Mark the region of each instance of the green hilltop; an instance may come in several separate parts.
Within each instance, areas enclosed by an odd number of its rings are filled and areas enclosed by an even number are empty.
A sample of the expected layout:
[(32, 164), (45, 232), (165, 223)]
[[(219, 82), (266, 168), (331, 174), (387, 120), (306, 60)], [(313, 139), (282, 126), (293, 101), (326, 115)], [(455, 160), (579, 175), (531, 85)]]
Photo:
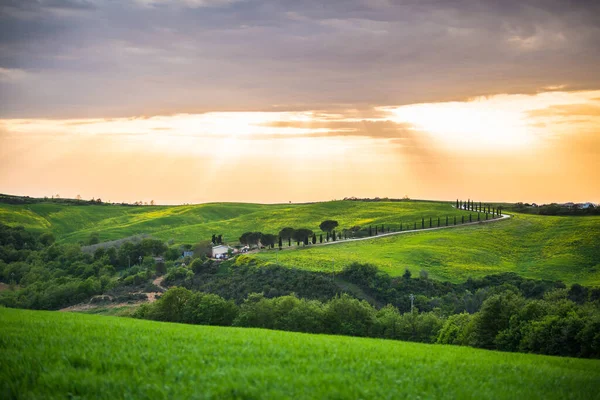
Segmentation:
[[(333, 259), (338, 270), (352, 262), (371, 262), (394, 277), (402, 275), (408, 267), (416, 276), (424, 269), (431, 278), (457, 282), (470, 278), (505, 272), (515, 272), (524, 277), (553, 280), (590, 285), (600, 285), (600, 216), (572, 217), (538, 216), (514, 213), (511, 219), (486, 224), (474, 225), (424, 232), (410, 232), (399, 235), (282, 252), (277, 257), (280, 265), (313, 270), (331, 271)], [(274, 262), (276, 255), (272, 252), (263, 252), (251, 256), (263, 262)]]
[(289, 204), (214, 203), (178, 206), (130, 206), (103, 204), (93, 205), (82, 205), (47, 202), (17, 205), (0, 203), (0, 221), (11, 226), (20, 225), (28, 229), (39, 231), (51, 231), (59, 241), (68, 242), (84, 241), (94, 232), (98, 233), (101, 241), (113, 240), (140, 234), (148, 234), (156, 238), (167, 240), (173, 239), (178, 243), (195, 243), (202, 240), (208, 240), (214, 234), (222, 234), (226, 242), (237, 242), (242, 233), (252, 231), (277, 234), (283, 227), (307, 228), (317, 232), (322, 221), (326, 219), (336, 219), (342, 228), (383, 224), (397, 226), (401, 223), (414, 223), (424, 218), (468, 215), (468, 212), (454, 209), (450, 203), (421, 201), (377, 202), (345, 201), (332, 201), (319, 203)]
[(127, 398), (145, 399), (174, 398), (302, 399), (306, 398), (367, 399), (431, 398), (564, 399), (597, 399), (600, 361), (534, 355), (496, 352), (453, 346), (430, 345), (373, 339), (295, 333), (254, 329), (186, 325), (69, 313), (0, 309), (0, 344), (3, 356), (0, 365), (0, 391), (7, 398), (100, 398), (104, 399)]

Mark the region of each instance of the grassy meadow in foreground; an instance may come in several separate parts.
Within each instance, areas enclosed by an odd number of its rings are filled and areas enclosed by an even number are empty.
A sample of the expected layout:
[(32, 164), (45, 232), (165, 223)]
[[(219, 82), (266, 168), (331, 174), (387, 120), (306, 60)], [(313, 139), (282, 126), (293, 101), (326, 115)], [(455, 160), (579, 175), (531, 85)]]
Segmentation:
[[(417, 276), (421, 270), (426, 270), (431, 278), (459, 282), (471, 277), (479, 277), (495, 273), (514, 272), (529, 278), (557, 280), (588, 285), (600, 285), (600, 217), (559, 217), (516, 214), (511, 219), (492, 223), (426, 232), (417, 232), (369, 240), (280, 252), (277, 259), (281, 265), (313, 270), (331, 271), (333, 258), (337, 271), (353, 261), (373, 263), (393, 276), (402, 275), (407, 267)], [(265, 252), (252, 256), (264, 261), (275, 261), (275, 252)]]
[(50, 202), (20, 205), (0, 204), (0, 221), (11, 226), (21, 225), (30, 230), (53, 232), (59, 241), (76, 242), (87, 239), (92, 232), (98, 232), (101, 241), (120, 239), (138, 234), (149, 234), (156, 238), (166, 240), (173, 239), (178, 243), (193, 243), (210, 239), (212, 234), (223, 234), (225, 242), (236, 243), (243, 232), (254, 231), (277, 234), (282, 227), (307, 228), (319, 233), (319, 224), (326, 219), (338, 220), (341, 228), (379, 224), (399, 226), (400, 221), (406, 223), (419, 221), (423, 218), (468, 215), (468, 212), (456, 210), (448, 203), (421, 201), (381, 202), (333, 201), (307, 204), (276, 204), (272, 205), (244, 203), (214, 203), (184, 206), (130, 206), (108, 205), (81, 205), (59, 204)]
[(371, 339), (293, 333), (255, 329), (194, 326), (68, 313), (0, 309), (0, 345), (3, 354), (0, 366), (0, 391), (4, 398), (135, 398), (139, 399), (182, 398), (287, 398), (291, 399), (308, 398), (470, 398), (587, 399), (598, 398), (598, 383), (600, 379), (600, 361), (494, 352), (451, 346), (430, 345)]

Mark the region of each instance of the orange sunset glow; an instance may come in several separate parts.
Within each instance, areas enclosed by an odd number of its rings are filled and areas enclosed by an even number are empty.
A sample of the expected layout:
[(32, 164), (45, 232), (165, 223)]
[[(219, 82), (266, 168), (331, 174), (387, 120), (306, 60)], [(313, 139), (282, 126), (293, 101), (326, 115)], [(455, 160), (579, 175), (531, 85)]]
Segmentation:
[[(319, 17), (296, 10), (271, 10), (273, 20), (286, 20), (296, 36), (251, 18), (243, 29), (230, 20), (219, 28), (187, 25), (186, 11), (200, 19), (220, 18), (226, 8), (234, 21), (246, 11), (236, 2), (141, 2), (119, 5), (90, 2), (88, 7), (3, 5), (3, 17), (15, 28), (39, 22), (41, 30), (59, 24), (64, 30), (39, 42), (13, 39), (7, 29), (3, 55), (0, 59), (0, 192), (37, 196), (100, 198), (116, 202), (141, 200), (172, 204), (218, 201), (295, 202), (337, 199), (348, 196), (453, 199), (458, 191), (494, 201), (600, 201), (597, 176), (600, 150), (600, 90), (588, 68), (590, 55), (571, 60), (568, 68), (557, 68), (565, 59), (548, 64), (549, 58), (585, 47), (593, 26), (576, 28), (548, 17), (539, 21), (541, 29), (530, 31), (518, 28), (518, 19), (509, 27), (478, 26), (467, 14), (459, 16), (444, 7), (431, 17), (429, 29), (412, 22), (402, 24), (372, 16), (396, 10), (383, 4), (373, 5), (368, 16), (344, 20), (334, 7)], [(170, 12), (155, 28), (128, 27), (118, 41), (104, 31), (93, 37), (96, 20), (124, 13), (110, 22), (116, 26), (141, 14), (149, 16), (162, 11)], [(394, 34), (410, 38), (408, 27), (422, 33), (411, 59), (401, 57), (413, 43), (391, 48), (374, 75), (364, 55), (395, 43)], [(446, 62), (443, 70), (428, 61), (436, 45), (430, 37), (443, 34), (444, 42), (455, 50), (438, 53)], [(282, 50), (277, 59), (261, 58), (251, 51), (262, 41)], [(341, 57), (353, 55), (353, 63), (344, 65), (319, 50), (318, 36)], [(509, 65), (482, 50), (493, 43)], [(192, 34), (214, 34), (215, 41), (189, 41)], [(101, 53), (107, 69), (96, 70), (94, 50)], [(300, 63), (294, 61), (302, 48), (314, 54)], [(480, 60), (466, 55), (466, 47), (481, 49)], [(346, 39), (362, 41), (366, 48), (347, 41), (345, 47), (337, 47)], [(453, 24), (442, 25), (442, 15), (452, 15)], [(544, 64), (546, 68), (536, 76), (530, 73)], [(243, 73), (231, 60), (247, 65)], [(477, 33), (488, 31), (488, 44)], [(209, 59), (202, 59), (200, 53), (211, 50)]]

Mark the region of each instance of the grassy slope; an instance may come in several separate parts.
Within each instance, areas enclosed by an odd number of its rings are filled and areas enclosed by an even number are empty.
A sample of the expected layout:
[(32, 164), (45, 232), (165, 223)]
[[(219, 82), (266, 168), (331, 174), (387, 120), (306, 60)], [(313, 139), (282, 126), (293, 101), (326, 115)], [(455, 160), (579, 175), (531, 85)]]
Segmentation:
[(26, 205), (14, 205), (0, 204), (0, 221), (13, 225), (21, 225), (34, 230), (50, 230), (61, 240), (72, 242), (87, 239), (91, 232), (98, 232), (102, 241), (119, 239), (137, 234), (146, 233), (165, 240), (173, 239), (177, 242), (192, 243), (209, 238), (213, 234), (223, 234), (226, 241), (236, 241), (245, 231), (261, 231), (267, 233), (276, 233), (285, 226), (304, 227), (317, 231), (320, 223), (326, 219), (338, 220), (341, 227), (364, 226), (371, 224), (395, 224), (420, 221), (421, 217), (464, 215), (469, 213), (453, 210), (449, 203), (421, 202), (359, 202), (337, 201), (309, 204), (288, 204), (270, 205), (239, 203), (216, 203), (186, 206), (151, 206), (129, 207), (104, 205), (92, 206), (78, 206), (49, 203), (42, 203)]
[[(333, 258), (336, 263), (336, 270), (353, 261), (371, 262), (394, 276), (401, 275), (407, 267), (416, 275), (422, 269), (426, 270), (432, 278), (454, 281), (460, 281), (467, 278), (503, 272), (516, 272), (525, 277), (558, 280), (570, 283), (600, 285), (600, 217), (554, 217), (517, 214), (513, 219), (494, 223), (429, 232), (419, 232), (371, 240), (281, 252), (279, 256), (279, 264), (314, 270), (331, 271)], [(272, 252), (257, 254), (260, 259), (274, 261), (276, 255)]]
[(69, 397), (114, 399), (119, 398), (155, 399), (166, 398), (271, 398), (275, 399), (326, 398), (470, 398), (587, 399), (598, 398), (598, 383), (600, 379), (600, 361), (493, 352), (450, 346), (439, 346), (370, 339), (292, 333), (262, 330), (193, 326), (66, 313), (0, 309), (0, 346), (3, 355), (0, 365), (0, 391), (4, 398), (63, 398)]

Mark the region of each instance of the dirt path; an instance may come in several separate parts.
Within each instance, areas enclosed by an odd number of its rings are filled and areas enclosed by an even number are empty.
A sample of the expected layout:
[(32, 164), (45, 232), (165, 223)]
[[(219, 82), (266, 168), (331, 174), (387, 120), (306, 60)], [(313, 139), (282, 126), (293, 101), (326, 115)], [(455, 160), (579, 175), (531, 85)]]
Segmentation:
[(156, 286), (163, 291), (167, 291), (168, 289), (162, 286), (162, 282), (164, 281), (164, 276), (160, 276), (156, 278), (155, 278), (152, 283)]
[[(136, 306), (140, 304), (155, 302), (159, 296), (163, 294), (163, 292), (167, 291), (167, 288), (163, 287), (162, 284), (165, 276), (161, 276), (154, 279), (152, 283), (162, 291), (156, 292), (143, 292), (146, 296), (148, 300), (142, 300), (114, 303), (94, 303), (93, 301), (97, 296), (92, 297), (89, 302), (79, 304), (61, 309), (59, 311), (73, 312), (76, 311), (85, 311), (97, 308), (116, 308), (130, 306)], [(107, 301), (112, 301), (109, 295)], [(131, 294), (141, 294), (139, 292)]]

